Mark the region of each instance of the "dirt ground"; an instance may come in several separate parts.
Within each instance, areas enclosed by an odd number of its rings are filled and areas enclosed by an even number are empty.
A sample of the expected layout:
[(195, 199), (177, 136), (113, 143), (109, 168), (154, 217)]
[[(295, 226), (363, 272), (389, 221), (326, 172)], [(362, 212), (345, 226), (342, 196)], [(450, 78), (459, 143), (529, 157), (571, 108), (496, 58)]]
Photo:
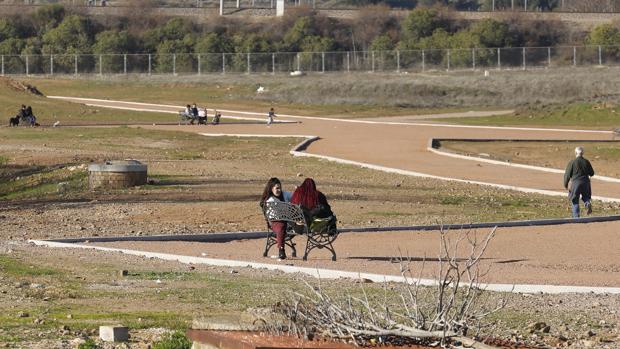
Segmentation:
[[(211, 197), (212, 202), (201, 202), (188, 186), (187, 195), (172, 194), (168, 197), (164, 194), (146, 200), (130, 199), (132, 193), (108, 195), (105, 205), (97, 199), (87, 202), (59, 203), (54, 210), (46, 210), (47, 204), (30, 203), (30, 207), (18, 210), (5, 206), (0, 212), (6, 223), (1, 230), (5, 251), (11, 249), (24, 258), (50, 258), (55, 254), (69, 254), (70, 263), (94, 262), (100, 259), (122, 259), (124, 263), (146, 265), (156, 269), (162, 262), (108, 253), (41, 249), (23, 243), (26, 238), (56, 238), (70, 236), (95, 236), (206, 233), (215, 231), (264, 230), (264, 223), (256, 213), (256, 201), (237, 203), (233, 198), (244, 198), (250, 194), (232, 191), (232, 196)], [(514, 169), (439, 156), (426, 151), (428, 137), (465, 137), (580, 139), (608, 139), (611, 134), (552, 131), (532, 131), (508, 129), (449, 128), (444, 126), (415, 124), (405, 125), (365, 124), (292, 118), (303, 122), (296, 124), (278, 124), (268, 127), (263, 124), (222, 124), (216, 128), (192, 126), (148, 126), (149, 129), (213, 133), (287, 135), (318, 135), (322, 138), (307, 148), (306, 152), (467, 181), (476, 181), (562, 192), (561, 179), (556, 175), (521, 169)], [(483, 267), (491, 269), (482, 282), (620, 287), (620, 222), (499, 229), (483, 261)], [(285, 260), (287, 264), (365, 272), (397, 274), (397, 264), (392, 261), (400, 252), (413, 258), (412, 265), (418, 271), (426, 257), (424, 277), (432, 277), (437, 267), (438, 235), (434, 232), (343, 233), (335, 243), (339, 260), (333, 263), (324, 251), (314, 251), (306, 263), (298, 258)], [(546, 342), (550, 346), (582, 348), (587, 347), (620, 348), (618, 303), (620, 299), (617, 295), (566, 295), (551, 299), (536, 295), (524, 303), (533, 304), (548, 302), (555, 310), (545, 309), (550, 316), (555, 315), (554, 339)], [(277, 263), (262, 257), (263, 240), (248, 240), (219, 244), (170, 242), (164, 243), (110, 243), (104, 245), (199, 256)], [(620, 200), (620, 184), (594, 181), (594, 194)], [(560, 314), (568, 309), (577, 310), (596, 323), (581, 327), (561, 318)], [(336, 214), (345, 222), (355, 215), (359, 207), (342, 205)], [(242, 163), (222, 165), (222, 172), (243, 168)], [(215, 184), (227, 190), (236, 184), (222, 181)], [(199, 171), (204, 164), (198, 164), (186, 171)], [(586, 334), (591, 327), (600, 334), (591, 336)], [(200, 224), (207, 220), (215, 220), (218, 224)], [(114, 195), (119, 195), (120, 203), (114, 203)], [(367, 225), (386, 224), (368, 221)], [(515, 339), (523, 333), (514, 333)], [(484, 229), (475, 234), (485, 234)]]

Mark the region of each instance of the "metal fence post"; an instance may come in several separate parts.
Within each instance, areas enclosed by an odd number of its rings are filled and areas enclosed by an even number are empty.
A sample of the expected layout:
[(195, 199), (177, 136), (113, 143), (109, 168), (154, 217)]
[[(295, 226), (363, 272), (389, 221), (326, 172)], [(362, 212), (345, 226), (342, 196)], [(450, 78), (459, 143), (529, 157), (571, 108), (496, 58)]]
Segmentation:
[(526, 70), (526, 54), (525, 47), (523, 47), (522, 50), (522, 69), (525, 70)]
[(599, 44), (598, 48), (598, 52), (599, 66), (603, 65), (602, 64), (602, 56), (601, 47)]
[(425, 71), (425, 52), (426, 51), (422, 50), (422, 71)]
[(374, 72), (375, 70), (375, 51), (373, 51), (375, 50), (371, 51), (371, 71)]
[(247, 56), (247, 74), (249, 75), (251, 72), (250, 58), (250, 54), (248, 51)]
[(297, 71), (300, 71), (300, 56), (299, 51), (296, 55), (297, 63)]
[[(99, 75), (102, 76), (102, 56), (100, 53), (99, 58)], [(150, 65), (150, 59), (149, 61), (149, 67)]]
[(150, 54), (148, 54), (148, 75), (151, 75), (152, 71), (152, 55)]
[(198, 64), (197, 68), (198, 72), (198, 75), (201, 75), (201, 56), (199, 53), (197, 58), (198, 58), (197, 62)]
[(26, 55), (26, 75), (29, 75), (29, 55)]
[(450, 69), (451, 57), (451, 52), (449, 48), (447, 51), (447, 71), (451, 70)]
[(476, 63), (475, 48), (472, 48), (472, 70), (476, 71)]
[(549, 47), (547, 48), (548, 60), (548, 67), (552, 66), (551, 65), (551, 48)]
[(176, 54), (173, 54), (173, 75), (177, 76), (176, 75)]
[(78, 58), (76, 53), (74, 56), (74, 75), (78, 76)]
[(222, 53), (222, 74), (225, 74), (226, 72), (225, 68), (226, 62), (225, 57), (225, 53)]
[(576, 56), (576, 48), (577, 47), (573, 46), (573, 64), (575, 67), (577, 63)]
[(400, 73), (400, 51), (398, 50), (396, 51), (397, 65), (397, 73)]
[(50, 75), (53, 75), (53, 56), (54, 55), (50, 54)]
[(5, 75), (4, 64), (4, 55), (2, 55), (1, 58), (1, 75), (3, 76)]
[(275, 53), (272, 53), (272, 75), (275, 75)]
[(128, 74), (127, 73), (127, 54), (125, 54), (123, 55), (124, 63), (124, 75)]
[(497, 48), (497, 69), (500, 70), (501, 70), (501, 53), (500, 48)]
[(322, 73), (326, 72), (325, 71), (325, 52), (322, 52)]
[(347, 73), (351, 72), (350, 71), (350, 53), (351, 52), (347, 51), (347, 62), (346, 60)]

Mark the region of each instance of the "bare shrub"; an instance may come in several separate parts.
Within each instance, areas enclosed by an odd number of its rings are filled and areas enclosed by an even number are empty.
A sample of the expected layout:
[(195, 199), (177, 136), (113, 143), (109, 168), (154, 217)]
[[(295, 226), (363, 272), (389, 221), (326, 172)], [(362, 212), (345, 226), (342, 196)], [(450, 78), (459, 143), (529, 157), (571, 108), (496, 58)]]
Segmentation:
[[(456, 240), (450, 241), (448, 232), (442, 229), (436, 284), (430, 288), (420, 285), (424, 262), (416, 277), (411, 267), (411, 259), (400, 256), (400, 272), (407, 283), (399, 290), (391, 293), (391, 287), (386, 283), (380, 296), (371, 294), (361, 285), (361, 296), (348, 294), (331, 297), (319, 286), (315, 288), (309, 285), (312, 291), (310, 296), (295, 292), (290, 300), (276, 307), (276, 312), (288, 319), (288, 323), (273, 330), (278, 331), (283, 329), (290, 333), (310, 338), (318, 336), (352, 341), (357, 345), (390, 344), (394, 345), (413, 344), (428, 344), (438, 340), (443, 347), (448, 347), (457, 342), (476, 348), (491, 348), (468, 336), (478, 336), (483, 329), (489, 329), (483, 319), (488, 315), (504, 307), (505, 300), (491, 307), (486, 300), (479, 281), (488, 271), (481, 271), (479, 263), (495, 233), (495, 228), (480, 241), (470, 232), (459, 235)], [(457, 256), (467, 250), (465, 259)]]
[(130, 33), (135, 34), (140, 34), (149, 29), (163, 25), (166, 20), (163, 16), (160, 16), (156, 10), (157, 4), (155, 0), (128, 0), (123, 4), (125, 5), (120, 12), (120, 16), (126, 20), (127, 27)]
[(384, 5), (373, 5), (369, 6), (363, 7), (356, 13), (355, 17), (352, 21), (352, 35), (358, 43), (357, 50), (367, 50), (371, 42), (378, 36), (387, 33), (395, 43), (398, 39), (398, 29), (399, 25), (397, 19), (390, 13), (390, 8)]

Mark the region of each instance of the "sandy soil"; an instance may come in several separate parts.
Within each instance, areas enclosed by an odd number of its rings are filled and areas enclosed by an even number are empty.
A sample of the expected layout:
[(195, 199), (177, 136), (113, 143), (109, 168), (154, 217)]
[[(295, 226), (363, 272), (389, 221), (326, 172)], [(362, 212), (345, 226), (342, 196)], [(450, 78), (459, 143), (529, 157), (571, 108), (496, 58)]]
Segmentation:
[[(167, 129), (206, 133), (287, 135), (317, 135), (322, 138), (308, 147), (307, 152), (443, 177), (543, 190), (563, 192), (561, 177), (556, 174), (444, 157), (426, 151), (430, 137), (445, 138), (548, 139), (612, 139), (612, 133), (565, 130), (469, 127), (454, 127), (443, 125), (364, 123), (281, 115), (278, 120), (301, 120), (301, 123), (266, 126), (258, 124), (224, 124), (217, 127), (174, 126), (148, 126), (154, 129)], [(494, 269), (484, 282), (503, 283), (548, 284), (602, 286), (620, 286), (620, 256), (617, 252), (620, 241), (620, 222), (500, 229), (482, 266)], [(398, 255), (398, 251), (413, 258), (417, 267), (421, 258), (436, 258), (439, 244), (438, 234), (429, 232), (401, 233), (383, 233), (343, 234), (335, 244), (340, 257), (337, 263), (330, 262), (327, 254), (315, 253), (310, 262), (289, 259), (289, 263), (368, 272), (397, 273), (397, 267), (389, 260)], [(214, 258), (230, 258), (246, 260), (261, 260), (262, 239), (218, 244), (192, 243), (123, 243), (122, 247), (200, 256), (203, 252)], [(620, 200), (620, 183), (597, 181), (595, 176), (592, 189), (596, 195)], [(168, 107), (109, 101), (96, 102), (100, 106), (133, 107), (155, 110), (176, 111), (176, 107)], [(433, 262), (424, 273), (428, 277), (434, 275)], [(225, 110), (224, 115), (249, 116)], [(573, 154), (567, 154), (568, 161)]]
[[(620, 256), (617, 252), (617, 246), (608, 242), (620, 240), (620, 232), (616, 229), (617, 222), (593, 224), (573, 224), (551, 227), (523, 227), (498, 230), (484, 256), (480, 270), (490, 270), (480, 281), (488, 283), (567, 285), (620, 287)], [(395, 232), (349, 233), (341, 234), (334, 244), (339, 259), (335, 262), (331, 262), (331, 254), (325, 250), (313, 250), (307, 262), (301, 259), (305, 245), (303, 237), (297, 237), (298, 257), (281, 262), (275, 259), (262, 257), (264, 239), (235, 241), (226, 243), (174, 242), (130, 242), (96, 243), (102, 246), (186, 255), (190, 256), (253, 261), (267, 263), (283, 263), (298, 266), (383, 274), (400, 275), (398, 259), (401, 255), (412, 259), (410, 266), (414, 276), (420, 274), (425, 278), (433, 278), (437, 275), (440, 239), (437, 231), (420, 232)], [(456, 257), (463, 259), (469, 258), (469, 250), (464, 241)], [(478, 230), (470, 233), (481, 241), (490, 230)], [(448, 235), (452, 242), (467, 232), (461, 231), (452, 231)], [(275, 254), (275, 248), (269, 254)], [(607, 232), (616, 230), (611, 234)]]

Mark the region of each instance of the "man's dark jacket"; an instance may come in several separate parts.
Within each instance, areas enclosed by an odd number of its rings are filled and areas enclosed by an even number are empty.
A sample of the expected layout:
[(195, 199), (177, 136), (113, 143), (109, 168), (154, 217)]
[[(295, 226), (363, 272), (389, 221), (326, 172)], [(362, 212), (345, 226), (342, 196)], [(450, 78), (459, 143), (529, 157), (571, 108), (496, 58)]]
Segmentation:
[(565, 171), (564, 178), (564, 187), (568, 188), (569, 181), (572, 179), (573, 183), (578, 182), (589, 182), (589, 177), (594, 176), (594, 171), (589, 161), (581, 156), (579, 156), (574, 159), (570, 161)]

